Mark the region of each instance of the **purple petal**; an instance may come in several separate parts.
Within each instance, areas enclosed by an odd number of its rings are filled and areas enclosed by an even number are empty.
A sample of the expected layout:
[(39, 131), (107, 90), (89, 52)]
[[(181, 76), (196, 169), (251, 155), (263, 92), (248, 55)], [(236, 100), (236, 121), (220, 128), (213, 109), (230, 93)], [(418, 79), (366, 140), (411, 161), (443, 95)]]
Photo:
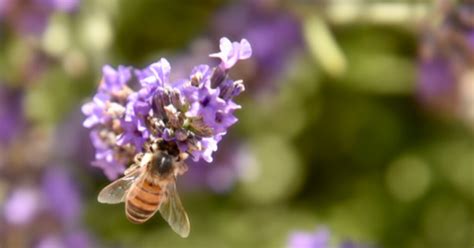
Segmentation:
[(211, 57), (220, 58), (222, 62), (221, 63), (221, 67), (226, 70), (231, 68), (236, 64), (238, 60), (248, 59), (252, 55), (252, 50), (250, 44), (246, 39), (242, 39), (240, 43), (236, 42), (232, 43), (229, 39), (224, 37), (220, 39), (220, 52), (208, 55)]
[(163, 58), (159, 61), (149, 66), (150, 71), (151, 70), (161, 86), (165, 85), (165, 83), (167, 83), (169, 78), (171, 67), (169, 63), (166, 59)]
[(252, 49), (250, 44), (246, 39), (242, 39), (240, 43), (239, 58), (240, 59), (242, 60), (250, 58), (252, 54)]

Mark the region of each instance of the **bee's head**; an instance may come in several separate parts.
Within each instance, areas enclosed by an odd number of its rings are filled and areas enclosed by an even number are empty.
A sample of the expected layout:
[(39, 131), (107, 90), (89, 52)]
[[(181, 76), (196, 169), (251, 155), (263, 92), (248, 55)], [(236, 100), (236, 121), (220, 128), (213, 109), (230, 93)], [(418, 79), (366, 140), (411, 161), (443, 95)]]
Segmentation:
[(159, 152), (154, 158), (151, 164), (151, 172), (161, 176), (166, 175), (173, 171), (173, 169), (174, 157), (170, 155), (165, 152)]

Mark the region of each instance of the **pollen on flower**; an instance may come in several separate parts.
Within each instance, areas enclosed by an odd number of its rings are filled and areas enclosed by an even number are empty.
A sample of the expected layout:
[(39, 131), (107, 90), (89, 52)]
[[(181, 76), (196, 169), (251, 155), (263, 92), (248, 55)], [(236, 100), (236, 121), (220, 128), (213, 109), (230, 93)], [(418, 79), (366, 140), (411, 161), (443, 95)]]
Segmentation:
[(240, 60), (249, 58), (252, 52), (251, 47), (247, 40), (243, 39), (239, 42), (233, 42), (224, 37), (220, 41), (220, 52), (209, 55), (220, 59), (221, 63), (215, 68), (203, 64), (195, 66), (189, 77), (170, 82), (171, 64), (164, 58), (143, 69), (137, 69), (127, 66), (119, 66), (116, 70), (107, 65), (102, 69), (103, 75), (102, 80), (92, 101), (83, 105), (82, 111), (86, 116), (83, 126), (91, 129), (91, 138), (96, 151), (96, 159), (93, 164), (103, 169), (106, 175), (112, 180), (122, 173), (126, 166), (132, 163), (135, 155), (144, 151), (146, 146), (158, 140), (164, 140), (177, 146), (180, 152), (189, 154), (194, 161), (204, 160), (212, 163), (212, 154), (217, 150), (219, 142), (226, 133), (228, 128), (238, 121), (233, 112), (241, 107), (232, 100), (244, 90), (243, 81), (230, 79), (227, 72)]

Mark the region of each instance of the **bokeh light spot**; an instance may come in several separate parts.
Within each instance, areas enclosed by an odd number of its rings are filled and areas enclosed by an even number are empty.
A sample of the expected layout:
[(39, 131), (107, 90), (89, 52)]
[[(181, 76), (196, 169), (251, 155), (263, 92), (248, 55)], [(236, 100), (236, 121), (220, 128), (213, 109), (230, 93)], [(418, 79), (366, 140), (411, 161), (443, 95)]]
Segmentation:
[(407, 202), (415, 200), (422, 196), (428, 189), (431, 181), (431, 172), (428, 164), (419, 157), (415, 155), (403, 155), (390, 164), (386, 172), (386, 184), (391, 194), (396, 198), (401, 201)]

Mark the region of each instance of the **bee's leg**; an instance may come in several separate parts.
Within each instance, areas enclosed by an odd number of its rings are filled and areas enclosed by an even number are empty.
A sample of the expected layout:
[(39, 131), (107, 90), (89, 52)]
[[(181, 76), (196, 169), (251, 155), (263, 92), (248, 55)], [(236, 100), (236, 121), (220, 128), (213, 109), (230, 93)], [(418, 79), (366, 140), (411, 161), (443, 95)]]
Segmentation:
[(181, 175), (185, 174), (188, 170), (188, 167), (184, 161), (179, 161), (181, 162), (177, 162), (176, 176), (177, 175)]
[(179, 161), (183, 161), (187, 159), (189, 156), (189, 154), (185, 152), (183, 152), (179, 154), (177, 162), (178, 161), (179, 163)]
[(151, 147), (150, 147), (152, 152), (155, 153), (159, 151), (159, 147), (157, 142), (153, 142), (151, 145)]
[(144, 154), (143, 153), (139, 153), (135, 155), (134, 159), (134, 163), (129, 167), (125, 170), (124, 175), (129, 175), (134, 172), (134, 171), (140, 167)]
[(145, 144), (145, 149), (147, 152), (154, 153), (158, 152), (160, 150), (159, 147), (159, 140), (157, 139), (155, 139), (146, 143)]
[(134, 158), (134, 164), (139, 165), (141, 162), (143, 158), (144, 154), (142, 153), (138, 153)]
[(143, 146), (145, 151), (147, 152), (151, 152), (151, 144), (149, 142), (145, 142)]

